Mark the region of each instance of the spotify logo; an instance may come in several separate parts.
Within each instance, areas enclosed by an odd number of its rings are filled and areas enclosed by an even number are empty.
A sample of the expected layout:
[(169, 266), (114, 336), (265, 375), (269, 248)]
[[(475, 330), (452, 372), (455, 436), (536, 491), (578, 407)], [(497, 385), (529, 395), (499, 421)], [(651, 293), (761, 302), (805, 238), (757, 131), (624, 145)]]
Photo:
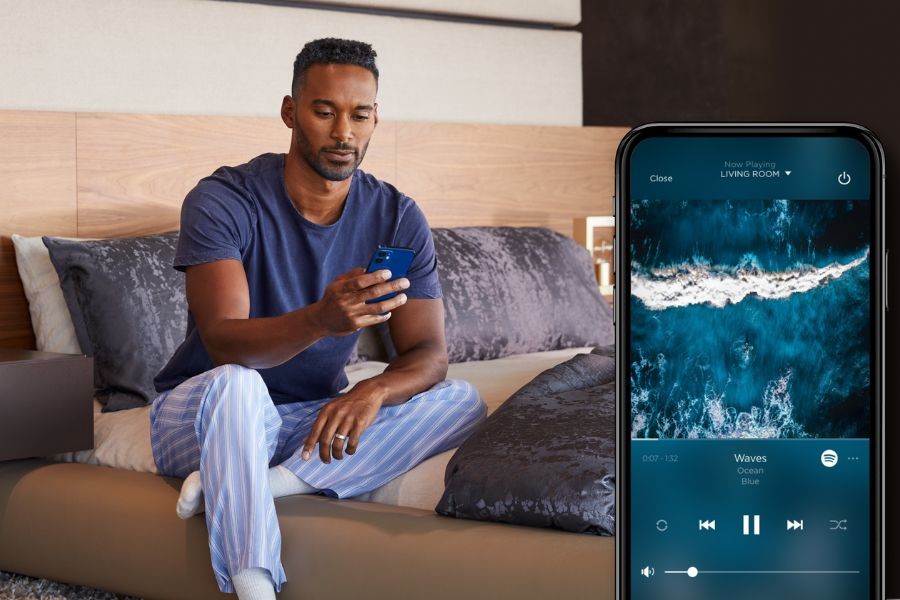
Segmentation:
[(829, 468), (835, 466), (838, 462), (838, 454), (833, 450), (829, 450), (824, 451), (821, 455), (821, 461), (824, 466)]

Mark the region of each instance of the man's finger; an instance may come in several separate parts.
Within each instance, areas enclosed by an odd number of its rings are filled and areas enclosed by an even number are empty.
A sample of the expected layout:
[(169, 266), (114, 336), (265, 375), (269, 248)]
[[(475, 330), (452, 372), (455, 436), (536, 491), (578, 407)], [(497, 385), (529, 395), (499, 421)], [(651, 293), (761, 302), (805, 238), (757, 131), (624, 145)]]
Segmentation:
[(355, 454), (359, 444), (362, 433), (366, 428), (361, 420), (357, 420), (350, 432), (349, 437), (345, 451), (349, 455)]
[(409, 287), (409, 281), (405, 278), (401, 278), (396, 280), (380, 283), (367, 288), (361, 295), (366, 300), (370, 300), (395, 292), (400, 292)]
[(391, 317), (391, 313), (387, 313), (383, 315), (381, 314), (363, 316), (356, 319), (356, 326), (360, 329), (372, 326), (387, 321)]
[(346, 279), (344, 283), (344, 291), (351, 292), (358, 292), (374, 285), (382, 283), (389, 279), (392, 276), (390, 271), (386, 269), (382, 269), (371, 273), (365, 273)]
[(375, 308), (372, 312), (383, 313), (387, 313), (401, 306), (407, 302), (407, 295), (402, 293), (393, 298), (374, 304), (368, 305)]
[(324, 411), (321, 410), (308, 436), (304, 441), (301, 457), (305, 462), (310, 459), (312, 450), (314, 449), (317, 441), (325, 424), (326, 420), (324, 415)]
[(327, 422), (323, 428), (318, 439), (319, 445), (319, 454), (322, 461), (327, 464), (331, 463), (332, 443), (338, 426), (337, 419), (330, 415)]
[[(335, 459), (339, 460), (343, 459), (344, 446), (347, 441), (347, 434), (341, 432), (342, 430), (347, 428), (346, 422), (337, 428), (331, 444), (331, 451)], [(341, 437), (337, 436), (341, 435)]]
[(335, 277), (334, 281), (338, 281), (355, 277), (365, 272), (365, 269), (361, 267), (357, 267), (345, 273), (339, 275)]

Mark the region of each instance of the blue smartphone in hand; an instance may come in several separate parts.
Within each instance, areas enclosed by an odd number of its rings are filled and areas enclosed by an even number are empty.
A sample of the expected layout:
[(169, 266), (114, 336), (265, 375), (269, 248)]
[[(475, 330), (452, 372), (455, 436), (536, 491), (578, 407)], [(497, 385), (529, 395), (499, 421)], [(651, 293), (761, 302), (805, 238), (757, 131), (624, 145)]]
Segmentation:
[[(365, 272), (370, 273), (385, 269), (391, 271), (391, 278), (387, 281), (391, 281), (405, 277), (414, 258), (416, 253), (413, 249), (402, 247), (378, 246), (373, 255)], [(392, 292), (380, 297), (366, 301), (367, 304), (378, 303), (396, 296), (400, 292)]]

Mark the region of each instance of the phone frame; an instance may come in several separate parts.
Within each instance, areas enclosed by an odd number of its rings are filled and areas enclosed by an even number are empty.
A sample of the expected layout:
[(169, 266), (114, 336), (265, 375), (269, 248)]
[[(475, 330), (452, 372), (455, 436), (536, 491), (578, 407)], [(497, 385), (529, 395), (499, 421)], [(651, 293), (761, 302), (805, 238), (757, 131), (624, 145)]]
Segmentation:
[[(388, 269), (387, 266), (378, 265), (375, 261), (379, 252), (385, 251), (391, 254), (398, 253), (402, 253), (409, 258), (406, 268), (400, 275), (391, 270), (391, 278), (386, 281), (393, 281), (399, 278), (406, 277), (417, 253), (415, 249), (408, 247), (378, 245), (374, 251), (365, 270), (367, 274), (383, 269)], [(366, 300), (364, 304), (375, 304), (395, 297), (401, 292), (395, 291), (370, 300)]]
[(884, 554), (884, 319), (887, 302), (884, 210), (885, 157), (881, 143), (871, 131), (859, 125), (850, 123), (692, 123), (661, 122), (642, 125), (628, 132), (618, 146), (615, 161), (615, 184), (614, 211), (615, 220), (614, 267), (617, 274), (614, 307), (616, 361), (616, 599), (623, 600), (630, 596), (632, 570), (630, 559), (630, 520), (629, 505), (631, 492), (629, 475), (631, 430), (629, 373), (630, 287), (630, 258), (627, 237), (630, 209), (630, 159), (633, 150), (639, 142), (650, 137), (666, 136), (671, 137), (745, 136), (764, 137), (800, 135), (814, 137), (850, 137), (864, 144), (870, 156), (871, 201), (876, 203), (873, 212), (872, 232), (870, 313), (872, 321), (872, 424), (870, 476), (871, 491), (870, 502), (870, 588), (874, 599), (885, 599)]

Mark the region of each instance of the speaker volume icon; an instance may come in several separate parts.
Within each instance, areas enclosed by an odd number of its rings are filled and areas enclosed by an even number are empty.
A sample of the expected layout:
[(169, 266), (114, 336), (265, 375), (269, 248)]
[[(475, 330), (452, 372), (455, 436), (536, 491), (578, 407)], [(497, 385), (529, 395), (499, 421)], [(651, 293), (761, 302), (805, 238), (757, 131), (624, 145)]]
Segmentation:
[(646, 566), (640, 570), (641, 573), (644, 577), (649, 578), (655, 574), (655, 569), (649, 566)]
[(838, 462), (838, 455), (836, 451), (829, 449), (822, 453), (820, 458), (823, 465), (828, 468), (834, 467)]

